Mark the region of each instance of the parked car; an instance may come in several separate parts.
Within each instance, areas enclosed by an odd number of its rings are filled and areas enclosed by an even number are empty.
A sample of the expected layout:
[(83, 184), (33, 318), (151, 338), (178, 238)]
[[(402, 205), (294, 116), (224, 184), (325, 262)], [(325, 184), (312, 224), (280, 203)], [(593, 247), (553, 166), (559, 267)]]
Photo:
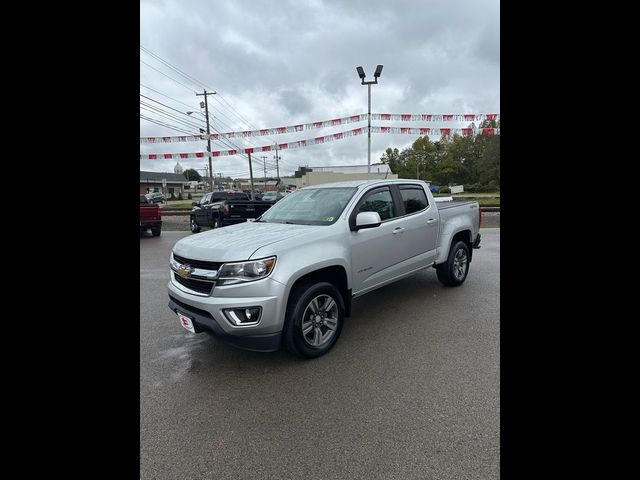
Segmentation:
[(282, 193), (274, 191), (268, 191), (270, 192), (265, 192), (260, 200), (264, 202), (270, 202), (275, 203), (284, 197)]
[(150, 202), (146, 195), (140, 195), (140, 232), (142, 232), (150, 229), (154, 237), (155, 236), (160, 236), (162, 224), (161, 213), (160, 207), (156, 203)]
[(166, 198), (164, 194), (157, 192), (153, 192), (146, 194), (146, 195), (150, 203), (164, 203), (166, 202)]
[(257, 218), (270, 208), (272, 204), (267, 202), (255, 201), (251, 201), (249, 195), (242, 192), (227, 191), (223, 192), (216, 192), (205, 194), (199, 202), (192, 202), (193, 207), (190, 216), (190, 228), (193, 233), (198, 233), (202, 227), (217, 228), (238, 223), (246, 222)]
[(481, 211), (477, 202), (449, 202), (439, 206), (424, 182), (413, 180), (362, 180), (305, 187), (285, 197), (254, 222), (248, 222), (181, 239), (174, 246), (170, 260), (169, 305), (183, 327), (194, 333), (207, 332), (220, 337), (238, 347), (259, 351), (273, 351), (283, 346), (292, 353), (308, 357), (317, 357), (329, 351), (338, 339), (345, 319), (351, 313), (352, 299), (433, 266), (440, 282), (447, 286), (461, 286), (467, 278), (474, 248), (480, 248)]

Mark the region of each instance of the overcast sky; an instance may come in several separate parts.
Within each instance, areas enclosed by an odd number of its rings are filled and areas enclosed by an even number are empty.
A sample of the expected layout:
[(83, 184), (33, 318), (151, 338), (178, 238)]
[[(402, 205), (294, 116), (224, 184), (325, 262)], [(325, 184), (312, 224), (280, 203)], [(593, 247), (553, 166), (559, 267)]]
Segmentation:
[[(377, 64), (385, 65), (378, 84), (372, 86), (372, 113), (500, 113), (499, 1), (495, 0), (278, 0), (140, 0), (140, 45), (162, 60), (140, 49), (140, 85), (141, 115), (192, 133), (205, 124), (195, 92), (202, 92), (203, 85), (219, 93), (208, 98), (214, 127), (221, 132), (285, 126), (367, 113), (367, 87), (361, 85), (354, 67), (362, 65), (370, 81)], [(290, 174), (299, 166), (350, 165), (367, 164), (367, 134), (329, 143), (281, 152), (280, 175)], [(237, 147), (258, 146), (312, 138), (368, 125), (364, 122), (272, 136), (232, 141)], [(376, 164), (387, 147), (408, 147), (418, 136), (386, 134), (372, 134), (371, 162)], [(213, 170), (233, 177), (248, 176), (248, 157), (237, 155), (213, 158)], [(205, 141), (167, 144), (140, 145), (140, 153), (199, 152), (207, 150)], [(140, 137), (185, 134), (140, 118)], [(372, 125), (412, 127), (466, 127), (464, 122), (435, 123), (372, 121)], [(142, 160), (140, 170), (173, 171), (176, 160)], [(254, 175), (262, 177), (262, 155), (267, 156), (268, 175), (275, 175), (273, 153), (254, 153)], [(179, 162), (186, 168), (204, 168), (207, 159), (186, 159)], [(211, 150), (227, 150), (231, 147), (213, 142)], [(192, 77), (192, 81), (162, 62), (163, 61)], [(191, 110), (196, 112), (190, 117), (182, 113)]]

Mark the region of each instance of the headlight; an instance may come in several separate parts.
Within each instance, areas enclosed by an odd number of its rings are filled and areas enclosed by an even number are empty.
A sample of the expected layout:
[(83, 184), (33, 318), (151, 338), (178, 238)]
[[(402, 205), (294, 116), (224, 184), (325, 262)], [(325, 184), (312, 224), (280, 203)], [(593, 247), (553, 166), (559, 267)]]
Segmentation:
[(221, 268), (218, 275), (217, 285), (229, 285), (258, 280), (266, 277), (270, 274), (274, 267), (276, 262), (276, 256), (263, 259), (244, 262), (228, 263), (224, 264)]

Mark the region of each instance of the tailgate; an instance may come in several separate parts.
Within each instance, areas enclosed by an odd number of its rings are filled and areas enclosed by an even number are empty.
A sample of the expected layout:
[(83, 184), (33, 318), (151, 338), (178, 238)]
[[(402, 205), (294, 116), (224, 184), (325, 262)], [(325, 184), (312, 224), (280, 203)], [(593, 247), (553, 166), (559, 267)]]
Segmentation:
[(140, 222), (147, 221), (156, 221), (161, 219), (160, 210), (159, 206), (156, 204), (151, 204), (147, 205), (140, 205)]
[(253, 219), (260, 216), (270, 208), (272, 204), (267, 202), (251, 201), (233, 201), (227, 203), (228, 209), (228, 217), (231, 219)]

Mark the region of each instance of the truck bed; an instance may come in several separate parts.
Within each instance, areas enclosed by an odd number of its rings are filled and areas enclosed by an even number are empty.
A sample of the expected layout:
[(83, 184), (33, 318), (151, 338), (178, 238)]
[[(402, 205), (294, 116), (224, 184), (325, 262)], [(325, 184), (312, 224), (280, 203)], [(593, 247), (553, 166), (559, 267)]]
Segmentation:
[(445, 202), (435, 202), (437, 203), (437, 207), (439, 211), (445, 210), (449, 208), (455, 207), (467, 204), (472, 204), (477, 202), (474, 201), (449, 201)]

